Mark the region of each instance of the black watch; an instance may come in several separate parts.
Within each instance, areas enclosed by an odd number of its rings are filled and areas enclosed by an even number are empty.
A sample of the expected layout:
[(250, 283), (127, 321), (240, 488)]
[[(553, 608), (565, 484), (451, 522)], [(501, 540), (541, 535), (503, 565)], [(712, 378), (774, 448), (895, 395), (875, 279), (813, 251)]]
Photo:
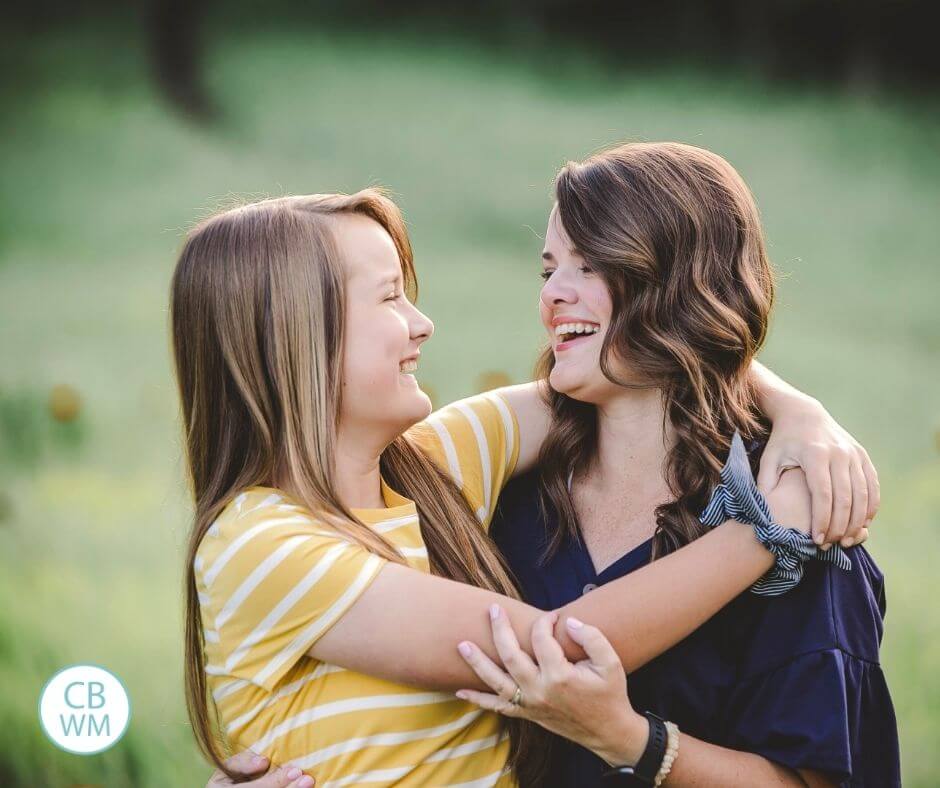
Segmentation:
[(604, 786), (635, 786), (654, 785), (656, 776), (661, 768), (666, 752), (668, 740), (668, 732), (664, 721), (658, 716), (648, 711), (644, 714), (649, 722), (649, 733), (647, 745), (642, 755), (635, 765), (614, 767), (603, 774), (602, 781)]

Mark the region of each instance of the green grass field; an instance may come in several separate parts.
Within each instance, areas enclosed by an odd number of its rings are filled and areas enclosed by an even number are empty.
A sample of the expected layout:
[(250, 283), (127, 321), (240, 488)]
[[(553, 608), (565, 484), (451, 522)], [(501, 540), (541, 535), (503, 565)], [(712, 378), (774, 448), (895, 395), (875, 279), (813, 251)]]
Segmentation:
[[(444, 42), (315, 37), (287, 32), (221, 38), (209, 54), (209, 82), (227, 112), (221, 128), (199, 129), (171, 115), (154, 95), (135, 40), (80, 32), (12, 48), (30, 82), (0, 88), (5, 118), (0, 153), (0, 468), (0, 785), (200, 786), (210, 771), (195, 753), (182, 704), (179, 580), (188, 516), (167, 340), (167, 286), (181, 235), (194, 218), (235, 197), (343, 190), (379, 183), (394, 189), (411, 225), (422, 289), (420, 303), (437, 324), (419, 375), (441, 402), (473, 392), (481, 372), (498, 370), (526, 380), (541, 336), (536, 314), (540, 242), (556, 167), (614, 141), (676, 139), (715, 149), (737, 166), (758, 196), (781, 281), (779, 305), (764, 361), (816, 396), (868, 447), (881, 472), (884, 503), (869, 546), (888, 577), (889, 608), (883, 656), (899, 715), (906, 786), (940, 784), (940, 617), (933, 606), (940, 589), (931, 561), (940, 545), (940, 352), (938, 229), (940, 192), (940, 112), (898, 103), (782, 89), (680, 71), (613, 75), (571, 54), (527, 66)], [(38, 729), (36, 707), (40, 688), (56, 669), (75, 662), (101, 663), (125, 679), (134, 713), (126, 739), (103, 755), (83, 758), (57, 751)], [(52, 423), (45, 405), (53, 384), (73, 385), (84, 403), (76, 424)]]

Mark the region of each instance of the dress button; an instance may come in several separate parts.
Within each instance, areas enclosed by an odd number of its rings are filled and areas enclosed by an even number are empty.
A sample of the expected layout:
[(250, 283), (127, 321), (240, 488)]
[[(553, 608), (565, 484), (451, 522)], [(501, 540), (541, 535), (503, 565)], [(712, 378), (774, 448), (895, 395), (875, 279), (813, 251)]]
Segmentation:
[(586, 594), (591, 591), (597, 588), (598, 586), (592, 583), (587, 583), (583, 588), (581, 593)]

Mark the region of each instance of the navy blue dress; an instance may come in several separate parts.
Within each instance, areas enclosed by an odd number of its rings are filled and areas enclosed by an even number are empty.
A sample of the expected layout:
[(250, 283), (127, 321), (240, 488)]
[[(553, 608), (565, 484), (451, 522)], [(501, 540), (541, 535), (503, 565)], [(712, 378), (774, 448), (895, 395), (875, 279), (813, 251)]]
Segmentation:
[[(780, 596), (761, 597), (747, 591), (680, 643), (629, 676), (628, 690), (634, 707), (676, 722), (682, 731), (713, 744), (758, 754), (787, 767), (821, 770), (845, 786), (888, 788), (900, 785), (900, 761), (896, 717), (878, 658), (885, 611), (884, 578), (862, 546), (849, 549), (851, 572), (817, 561), (808, 562), (804, 578), (794, 590)], [(537, 474), (533, 472), (514, 479), (504, 490), (490, 531), (513, 571), (528, 602), (543, 609), (556, 609), (599, 586), (650, 563), (652, 541), (644, 542), (597, 575), (587, 549), (571, 540), (544, 566), (538, 562), (547, 541), (547, 528), (557, 528), (553, 514), (546, 525), (539, 511)], [(591, 752), (567, 740), (555, 738), (551, 752), (551, 785), (578, 788), (598, 785), (606, 764)], [(668, 597), (664, 599), (664, 615), (668, 615)]]

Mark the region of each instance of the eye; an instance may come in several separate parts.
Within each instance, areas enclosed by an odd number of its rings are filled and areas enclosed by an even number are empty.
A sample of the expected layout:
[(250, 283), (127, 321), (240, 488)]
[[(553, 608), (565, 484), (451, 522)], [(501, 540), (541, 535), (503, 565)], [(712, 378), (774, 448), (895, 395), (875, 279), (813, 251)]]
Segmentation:
[(544, 281), (548, 281), (548, 280), (554, 272), (553, 270), (545, 270), (540, 273), (540, 278)]
[(589, 265), (586, 264), (581, 266), (579, 270), (586, 275), (594, 273), (594, 269)]
[(383, 300), (386, 301), (397, 301), (401, 294), (395, 293), (394, 292), (390, 294)]

